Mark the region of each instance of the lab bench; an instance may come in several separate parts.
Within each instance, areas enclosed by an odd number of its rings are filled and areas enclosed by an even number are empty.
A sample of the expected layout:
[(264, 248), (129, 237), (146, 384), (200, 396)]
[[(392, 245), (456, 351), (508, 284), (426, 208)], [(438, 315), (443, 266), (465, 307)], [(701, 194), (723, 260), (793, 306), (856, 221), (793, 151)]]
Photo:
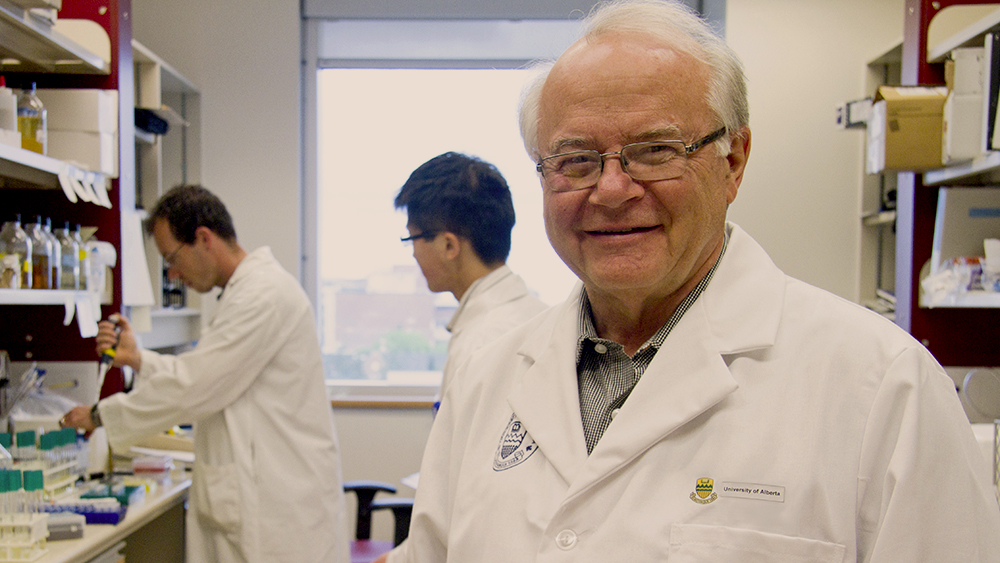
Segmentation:
[(117, 525), (97, 524), (87, 524), (82, 538), (47, 542), (47, 552), (33, 563), (88, 563), (125, 541), (124, 559), (129, 562), (154, 561), (161, 563), (184, 563), (184, 526), (185, 506), (191, 481), (190, 474), (176, 472), (171, 479), (162, 483), (147, 493), (144, 502), (129, 507), (123, 519)]

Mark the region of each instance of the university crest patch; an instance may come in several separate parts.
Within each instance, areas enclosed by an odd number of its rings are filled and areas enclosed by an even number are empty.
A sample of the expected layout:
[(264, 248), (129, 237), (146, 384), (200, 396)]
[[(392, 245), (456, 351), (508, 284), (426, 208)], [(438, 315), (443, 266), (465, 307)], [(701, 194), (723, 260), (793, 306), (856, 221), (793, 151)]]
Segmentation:
[(699, 478), (696, 483), (695, 492), (691, 492), (690, 499), (693, 501), (700, 504), (707, 504), (713, 502), (718, 498), (718, 494), (713, 492), (714, 480), (710, 478)]
[(519, 420), (512, 414), (498, 445), (493, 462), (493, 470), (502, 471), (515, 466), (523, 462), (537, 450), (537, 446), (534, 441), (528, 434)]

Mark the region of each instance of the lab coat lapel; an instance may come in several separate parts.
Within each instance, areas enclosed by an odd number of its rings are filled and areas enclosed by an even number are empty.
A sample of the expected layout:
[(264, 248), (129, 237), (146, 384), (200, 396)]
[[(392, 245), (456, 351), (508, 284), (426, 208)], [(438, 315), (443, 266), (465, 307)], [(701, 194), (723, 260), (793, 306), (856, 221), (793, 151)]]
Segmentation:
[(728, 367), (728, 357), (738, 353), (770, 347), (776, 340), (784, 298), (785, 277), (755, 242), (735, 225), (731, 225), (730, 242), (726, 253), (706, 291), (693, 304), (670, 334), (595, 448), (568, 494), (578, 493), (633, 459), (686, 424), (710, 410), (738, 390), (739, 384)]
[(578, 287), (567, 301), (560, 306), (560, 311), (552, 323), (544, 323), (535, 329), (519, 352), (530, 364), (506, 398), (516, 416), (548, 460), (567, 483), (572, 483), (576, 474), (587, 458), (580, 411), (576, 367), (577, 313), (579, 292), (583, 286)]
[(709, 332), (699, 307), (693, 305), (683, 319), (673, 330), (594, 449), (574, 489), (582, 490), (636, 457), (655, 444), (722, 401), (739, 387), (720, 353), (718, 343)]

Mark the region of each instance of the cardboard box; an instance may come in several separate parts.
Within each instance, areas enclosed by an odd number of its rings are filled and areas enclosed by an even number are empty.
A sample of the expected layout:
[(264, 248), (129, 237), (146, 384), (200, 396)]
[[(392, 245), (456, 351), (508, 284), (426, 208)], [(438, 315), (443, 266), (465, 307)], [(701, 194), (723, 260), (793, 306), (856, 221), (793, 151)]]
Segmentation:
[(942, 165), (949, 165), (973, 159), (982, 154), (983, 120), (983, 96), (981, 92), (977, 94), (960, 94), (953, 91), (948, 96), (944, 106), (942, 130)]
[(99, 133), (80, 131), (55, 131), (49, 130), (47, 144), (48, 156), (67, 162), (76, 164), (91, 171), (101, 172), (112, 177), (118, 177), (118, 157), (117, 134), (111, 133)]
[(943, 111), (948, 92), (947, 87), (897, 86), (881, 86), (876, 93), (868, 126), (868, 139), (866, 169), (868, 173), (905, 170), (921, 171), (942, 167), (942, 145)]
[(39, 89), (35, 92), (47, 111), (47, 131), (80, 131), (96, 133), (115, 133), (118, 129), (118, 101), (117, 90), (84, 89)]

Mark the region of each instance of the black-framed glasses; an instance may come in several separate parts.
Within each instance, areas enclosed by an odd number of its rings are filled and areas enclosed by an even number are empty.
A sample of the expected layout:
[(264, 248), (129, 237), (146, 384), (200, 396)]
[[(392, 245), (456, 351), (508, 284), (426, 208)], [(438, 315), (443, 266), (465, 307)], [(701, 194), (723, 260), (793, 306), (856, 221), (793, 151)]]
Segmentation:
[(171, 267), (177, 254), (185, 245), (184, 243), (180, 243), (180, 245), (173, 251), (167, 255), (163, 256), (163, 260), (164, 264), (167, 268)]
[(673, 179), (682, 175), (686, 167), (688, 156), (722, 137), (727, 129), (723, 127), (688, 145), (681, 140), (669, 140), (633, 143), (623, 146), (620, 151), (604, 153), (594, 150), (581, 150), (558, 154), (542, 158), (535, 167), (549, 189), (558, 192), (579, 190), (594, 186), (602, 173), (605, 158), (618, 156), (624, 171), (635, 181), (656, 181)]
[(427, 231), (420, 233), (416, 234), (406, 237), (401, 237), (400, 241), (404, 243), (411, 243), (416, 240), (423, 239), (431, 240), (435, 238), (438, 233), (433, 231)]

